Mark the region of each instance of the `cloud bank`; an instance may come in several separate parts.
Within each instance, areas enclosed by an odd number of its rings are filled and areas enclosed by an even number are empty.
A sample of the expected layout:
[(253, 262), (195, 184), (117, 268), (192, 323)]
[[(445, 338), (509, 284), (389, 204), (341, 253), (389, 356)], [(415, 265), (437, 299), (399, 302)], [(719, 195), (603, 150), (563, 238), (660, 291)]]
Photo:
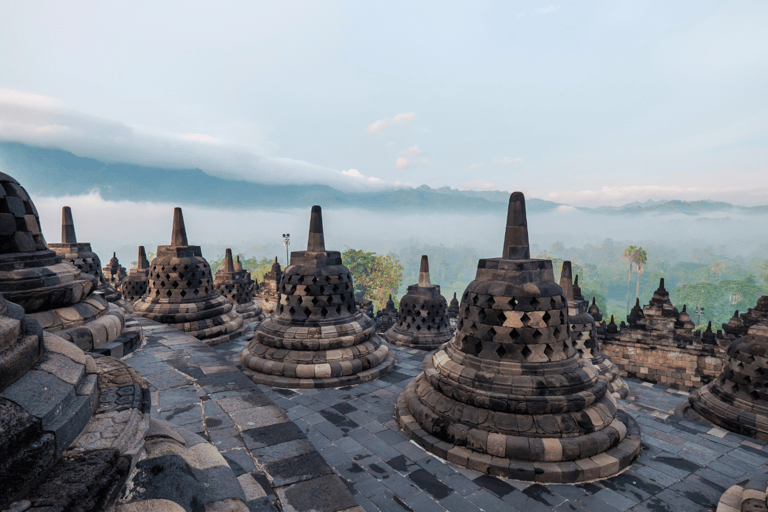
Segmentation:
[(10, 89), (0, 89), (0, 140), (19, 142), (37, 146), (56, 147), (79, 155), (112, 162), (116, 161), (171, 168), (198, 168), (211, 175), (269, 184), (323, 184), (344, 190), (369, 190), (393, 186), (378, 179), (361, 181), (357, 176), (294, 159), (266, 156), (260, 147), (233, 143), (202, 133), (181, 134), (160, 132), (130, 126), (123, 123), (83, 113), (70, 108), (61, 100), (41, 95)]
[(366, 130), (371, 134), (375, 134), (380, 132), (389, 126), (396, 124), (409, 123), (415, 120), (416, 116), (415, 112), (408, 113), (400, 113), (390, 120), (384, 119), (378, 120), (367, 126)]

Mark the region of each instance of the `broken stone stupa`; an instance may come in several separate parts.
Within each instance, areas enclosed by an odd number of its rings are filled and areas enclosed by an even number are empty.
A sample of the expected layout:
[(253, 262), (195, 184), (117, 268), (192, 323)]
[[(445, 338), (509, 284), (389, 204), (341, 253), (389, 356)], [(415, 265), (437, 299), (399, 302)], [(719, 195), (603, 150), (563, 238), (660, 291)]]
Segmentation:
[(440, 292), (440, 286), (431, 284), (427, 255), (422, 255), (418, 283), (409, 286), (406, 295), (401, 298), (397, 323), (384, 333), (383, 337), (390, 343), (426, 350), (435, 349), (452, 338), (454, 331), (449, 322), (447, 314), (447, 302)]
[(312, 206), (307, 250), (291, 252), (291, 263), (283, 272), (279, 287), (278, 309), (255, 330), (253, 341), (241, 353), (242, 364), (254, 372), (249, 375), (254, 382), (278, 387), (295, 388), (338, 387), (372, 380), (391, 371), (396, 363), (394, 353), (375, 332), (375, 322), (355, 307), (353, 280), (348, 268), (343, 265), (340, 252), (326, 250), (325, 246), (321, 210), (320, 206)]
[(468, 285), (461, 300), (458, 330), (451, 341), (425, 358), (424, 371), (407, 386), (398, 398), (396, 416), (403, 431), (423, 448), (450, 462), (481, 472), (523, 480), (554, 483), (575, 483), (614, 476), (629, 466), (638, 455), (642, 443), (637, 422), (618, 407), (605, 379), (573, 348), (568, 327), (568, 305), (562, 289), (555, 283), (551, 260), (530, 259), (524, 195), (516, 191), (510, 198), (502, 258), (480, 259), (475, 280)]
[(119, 289), (121, 283), (127, 276), (125, 268), (120, 264), (115, 252), (113, 252), (113, 256), (110, 259), (109, 263), (101, 270), (105, 281), (116, 289)]
[(235, 304), (236, 310), (244, 319), (256, 319), (253, 321), (261, 321), (264, 317), (262, 309), (253, 302), (251, 294), (252, 285), (248, 280), (245, 272), (240, 263), (238, 271), (233, 260), (231, 249), (227, 248), (222, 266), (214, 276), (214, 287), (226, 298)]
[(719, 378), (689, 394), (689, 403), (693, 410), (708, 421), (736, 433), (754, 438), (768, 443), (768, 325), (764, 323), (751, 325), (746, 335), (733, 341), (727, 348), (727, 354)]
[(129, 273), (121, 283), (120, 288), (123, 296), (128, 302), (132, 303), (138, 300), (144, 296), (148, 290), (150, 265), (147, 259), (144, 246), (139, 246), (138, 251), (138, 256), (137, 267), (130, 269)]
[(176, 207), (174, 211), (171, 245), (157, 246), (157, 254), (150, 265), (148, 290), (146, 294), (134, 304), (136, 314), (158, 322), (168, 324), (211, 345), (222, 343), (240, 335), (247, 329), (242, 317), (234, 310), (234, 304), (221, 295), (214, 287), (209, 264), (202, 255), (200, 246), (190, 245), (188, 241), (181, 208)]
[(276, 311), (279, 292), (279, 288), (283, 272), (276, 256), (275, 260), (270, 270), (263, 275), (263, 279), (260, 288), (260, 292), (257, 301), (258, 305), (262, 307), (264, 313), (268, 315)]
[[(44, 330), (54, 333), (74, 343), (83, 351), (98, 350), (118, 357), (136, 348), (141, 341), (141, 329), (124, 333), (125, 321), (123, 311), (118, 307), (110, 304), (99, 294), (93, 294), (99, 283), (95, 276), (79, 269), (49, 248), (40, 229), (39, 219), (34, 204), (25, 190), (16, 180), (0, 172), (0, 291), (6, 299), (23, 307), (26, 313), (40, 322)], [(74, 227), (70, 221), (71, 233), (66, 225), (67, 239), (74, 239)], [(91, 271), (98, 272), (98, 264)], [(83, 250), (79, 255), (84, 255), (87, 251)]]
[(619, 368), (608, 359), (600, 349), (594, 317), (588, 311), (588, 302), (584, 298), (578, 285), (578, 275), (574, 284), (572, 277), (572, 266), (570, 261), (564, 261), (562, 266), (560, 284), (566, 298), (568, 306), (568, 315), (571, 338), (575, 349), (581, 353), (582, 357), (596, 367), (600, 375), (604, 376), (609, 381), (609, 391), (617, 398), (627, 398), (629, 391), (629, 387), (619, 376)]

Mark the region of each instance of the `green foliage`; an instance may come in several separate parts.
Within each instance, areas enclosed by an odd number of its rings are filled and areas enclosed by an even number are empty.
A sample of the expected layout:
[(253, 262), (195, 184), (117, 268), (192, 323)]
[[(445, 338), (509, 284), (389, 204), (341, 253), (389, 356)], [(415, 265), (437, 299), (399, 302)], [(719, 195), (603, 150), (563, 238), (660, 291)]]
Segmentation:
[(350, 248), (342, 252), (342, 261), (349, 270), (353, 277), (356, 301), (364, 298), (373, 301), (375, 310), (384, 308), (390, 294), (396, 294), (402, 280), (403, 267), (393, 255), (383, 255)]
[[(260, 282), (264, 274), (269, 271), (274, 261), (273, 259), (267, 258), (259, 258), (252, 256), (246, 259), (242, 253), (239, 253), (233, 257), (233, 261), (238, 256), (240, 256), (240, 261), (246, 271), (250, 272), (253, 279)], [(222, 255), (213, 260), (209, 260), (212, 275), (219, 271), (223, 265), (224, 261), (224, 256)]]
[(740, 280), (728, 280), (716, 282), (703, 282), (682, 285), (670, 290), (670, 298), (675, 306), (680, 310), (684, 304), (688, 304), (688, 311), (695, 323), (699, 323), (698, 316), (694, 312), (696, 306), (704, 307), (704, 313), (701, 317), (701, 323), (713, 321), (713, 328), (727, 322), (733, 314), (734, 310), (745, 311), (756, 304), (757, 299), (768, 292), (768, 287), (755, 281), (754, 277), (750, 275)]

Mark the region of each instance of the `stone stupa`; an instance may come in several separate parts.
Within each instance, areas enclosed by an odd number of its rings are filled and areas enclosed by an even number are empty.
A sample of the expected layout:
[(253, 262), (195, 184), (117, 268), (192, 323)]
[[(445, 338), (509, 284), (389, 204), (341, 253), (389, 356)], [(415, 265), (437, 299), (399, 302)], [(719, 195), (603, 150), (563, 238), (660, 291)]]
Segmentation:
[(120, 264), (115, 252), (113, 252), (113, 255), (106, 266), (102, 270), (102, 274), (106, 282), (116, 289), (119, 289), (122, 282), (127, 276), (126, 269)]
[(555, 283), (551, 260), (530, 259), (524, 195), (516, 191), (510, 198), (502, 258), (480, 259), (475, 280), (468, 285), (461, 301), (458, 329), (454, 338), (441, 348), (427, 355), (423, 364), (424, 371), (407, 386), (398, 398), (396, 414), (400, 426), (407, 435), (425, 449), (448, 461), (480, 472), (522, 480), (553, 483), (573, 483), (611, 477), (626, 469), (637, 457), (641, 444), (638, 423), (619, 407), (608, 389), (608, 382), (573, 348), (568, 327), (568, 305), (562, 289)]
[(400, 300), (399, 306), (398, 321), (382, 336), (390, 343), (425, 350), (433, 350), (449, 340), (453, 337), (455, 329), (451, 327), (447, 314), (447, 302), (440, 292), (440, 286), (431, 284), (428, 259), (427, 255), (422, 255), (418, 283), (408, 287), (408, 291)]
[(144, 246), (139, 246), (138, 253), (137, 267), (130, 269), (128, 274), (121, 283), (121, 292), (126, 301), (132, 303), (138, 300), (145, 295), (148, 289), (149, 277), (149, 270), (150, 266), (146, 254)]
[(262, 309), (253, 302), (251, 291), (252, 287), (243, 268), (238, 256), (237, 262), (239, 269), (233, 260), (231, 249), (227, 248), (225, 252), (224, 260), (221, 268), (214, 274), (214, 287), (226, 298), (234, 303), (237, 312), (245, 319), (256, 319), (253, 321), (261, 321), (264, 317)]
[(279, 287), (283, 273), (277, 257), (275, 257), (274, 263), (268, 272), (264, 274), (259, 290), (260, 292), (257, 298), (258, 305), (262, 307), (264, 313), (268, 315), (276, 311), (279, 292)]
[(757, 439), (763, 442), (768, 442), (768, 325), (761, 323), (752, 325), (745, 336), (734, 340), (727, 349), (727, 357), (723, 364), (722, 371), (718, 378), (705, 386), (696, 390), (689, 395), (689, 403), (693, 410), (705, 419), (730, 431)]
[(397, 323), (398, 311), (394, 304), (391, 293), (385, 305), (385, 308), (378, 311), (376, 319), (377, 325), (377, 332), (384, 333)]
[(629, 387), (619, 376), (619, 368), (609, 360), (601, 350), (599, 344), (595, 320), (588, 310), (589, 303), (584, 298), (578, 285), (578, 275), (574, 283), (572, 277), (572, 263), (567, 260), (563, 262), (559, 284), (563, 291), (567, 301), (570, 332), (574, 348), (581, 353), (582, 357), (596, 367), (600, 375), (604, 376), (609, 381), (609, 391), (617, 398), (625, 399), (629, 394)]
[(348, 268), (343, 265), (340, 252), (326, 250), (325, 245), (321, 210), (320, 206), (312, 206), (307, 250), (291, 252), (291, 264), (283, 272), (279, 287), (278, 309), (255, 330), (253, 341), (241, 353), (242, 364), (254, 372), (249, 375), (254, 382), (278, 387), (295, 388), (338, 387), (373, 380), (391, 371), (395, 364), (395, 354), (375, 332), (375, 322), (355, 307), (353, 280)]
[(174, 211), (171, 245), (157, 246), (157, 254), (150, 265), (148, 288), (146, 294), (134, 304), (136, 314), (158, 322), (168, 324), (211, 345), (222, 343), (242, 334), (248, 328), (243, 323), (243, 318), (234, 310), (234, 304), (221, 295), (214, 287), (209, 264), (202, 255), (200, 246), (190, 245), (188, 241), (181, 208), (176, 207)]
[[(123, 334), (125, 323), (124, 314), (119, 307), (109, 304), (102, 295), (93, 293), (99, 285), (98, 278), (78, 268), (49, 248), (41, 231), (38, 215), (32, 200), (22, 186), (10, 176), (0, 172), (0, 213), (0, 233), (0, 291), (8, 301), (18, 304), (46, 330), (74, 343), (83, 351), (102, 350), (111, 355), (121, 356), (137, 347), (141, 340), (141, 329)], [(76, 245), (71, 215), (64, 210), (63, 239)], [(83, 255), (88, 251), (82, 250), (79, 254)]]

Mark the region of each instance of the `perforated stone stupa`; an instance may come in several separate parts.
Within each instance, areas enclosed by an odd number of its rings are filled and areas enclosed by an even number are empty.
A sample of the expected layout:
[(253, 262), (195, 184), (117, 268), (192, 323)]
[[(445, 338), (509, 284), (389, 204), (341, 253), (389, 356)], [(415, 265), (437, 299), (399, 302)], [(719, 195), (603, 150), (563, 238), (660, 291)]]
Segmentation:
[(584, 361), (573, 347), (568, 327), (568, 306), (562, 290), (555, 282), (551, 261), (530, 258), (524, 196), (517, 191), (511, 195), (502, 258), (480, 259), (475, 280), (470, 283), (462, 296), (458, 329), (451, 341), (425, 358), (424, 371), (405, 388), (397, 401), (396, 414), (402, 430), (425, 449), (449, 461), (481, 472), (524, 480), (557, 483), (581, 482), (615, 475), (630, 465), (639, 453), (641, 441), (637, 422), (618, 408), (614, 397), (609, 393), (607, 380), (600, 377), (595, 367)]
[(593, 317), (588, 312), (588, 303), (584, 298), (578, 285), (578, 275), (574, 284), (572, 277), (572, 267), (571, 262), (567, 260), (563, 262), (559, 284), (563, 291), (567, 301), (570, 332), (574, 347), (581, 354), (584, 359), (594, 365), (598, 370), (609, 382), (609, 390), (617, 398), (626, 398), (629, 393), (629, 387), (619, 376), (619, 368), (609, 360), (601, 350), (599, 344), (596, 325)]
[(440, 292), (440, 286), (431, 284), (427, 255), (422, 255), (418, 283), (409, 286), (406, 295), (401, 298), (399, 305), (398, 321), (383, 336), (389, 343), (427, 350), (431, 350), (438, 347), (452, 338), (455, 330), (450, 325), (447, 314), (447, 302)]
[(255, 372), (251, 378), (254, 382), (278, 387), (299, 388), (338, 387), (372, 380), (391, 371), (395, 364), (395, 356), (386, 343), (375, 333), (375, 323), (355, 307), (353, 281), (348, 268), (343, 265), (340, 252), (325, 250), (321, 208), (313, 205), (311, 215), (307, 250), (291, 252), (291, 265), (286, 268), (280, 281), (278, 306), (275, 312), (256, 329), (253, 340), (241, 353), (243, 365)]
[[(53, 332), (74, 343), (83, 350), (100, 349), (115, 341), (123, 332), (125, 321), (121, 308), (108, 304), (104, 297), (93, 292), (99, 284), (97, 278), (79, 269), (48, 248), (40, 227), (39, 219), (34, 204), (25, 190), (16, 180), (0, 172), (0, 290), (8, 300), (22, 306), (27, 314), (39, 321), (46, 331)], [(132, 350), (140, 340), (140, 333), (133, 333), (119, 342), (120, 350)], [(71, 230), (65, 225), (65, 240), (74, 240), (74, 228), (69, 214)], [(119, 347), (110, 345), (107, 350), (111, 353)]]
[(729, 345), (720, 376), (709, 384), (692, 392), (689, 397), (690, 406), (701, 416), (711, 422), (731, 431), (768, 443), (768, 325), (761, 323), (751, 326), (744, 337), (736, 339)]
[(195, 337), (210, 345), (222, 343), (242, 334), (246, 329), (242, 316), (235, 311), (234, 304), (221, 295), (214, 287), (209, 264), (202, 255), (200, 246), (190, 245), (188, 241), (181, 208), (176, 207), (174, 211), (171, 245), (158, 246), (157, 253), (150, 266), (147, 294), (133, 304), (137, 314), (170, 325)]
[(252, 287), (247, 278), (247, 276), (240, 263), (238, 271), (233, 260), (231, 249), (227, 248), (225, 252), (224, 262), (221, 268), (214, 276), (214, 287), (226, 298), (234, 303), (236, 307), (236, 311), (245, 319), (254, 319), (258, 321), (263, 320), (264, 316), (262, 312), (262, 308), (253, 303), (251, 292)]
[(63, 261), (71, 263), (82, 272), (89, 274), (96, 278), (98, 283), (102, 283), (102, 275), (101, 262), (97, 254), (93, 252), (90, 243), (77, 242), (75, 227), (70, 206), (64, 206), (62, 209), (61, 243), (49, 243), (48, 247), (62, 257)]
[(139, 246), (138, 253), (137, 267), (131, 269), (126, 277), (121, 283), (120, 289), (123, 296), (128, 302), (132, 303), (138, 300), (145, 295), (148, 289), (150, 264), (147, 259), (144, 246)]

